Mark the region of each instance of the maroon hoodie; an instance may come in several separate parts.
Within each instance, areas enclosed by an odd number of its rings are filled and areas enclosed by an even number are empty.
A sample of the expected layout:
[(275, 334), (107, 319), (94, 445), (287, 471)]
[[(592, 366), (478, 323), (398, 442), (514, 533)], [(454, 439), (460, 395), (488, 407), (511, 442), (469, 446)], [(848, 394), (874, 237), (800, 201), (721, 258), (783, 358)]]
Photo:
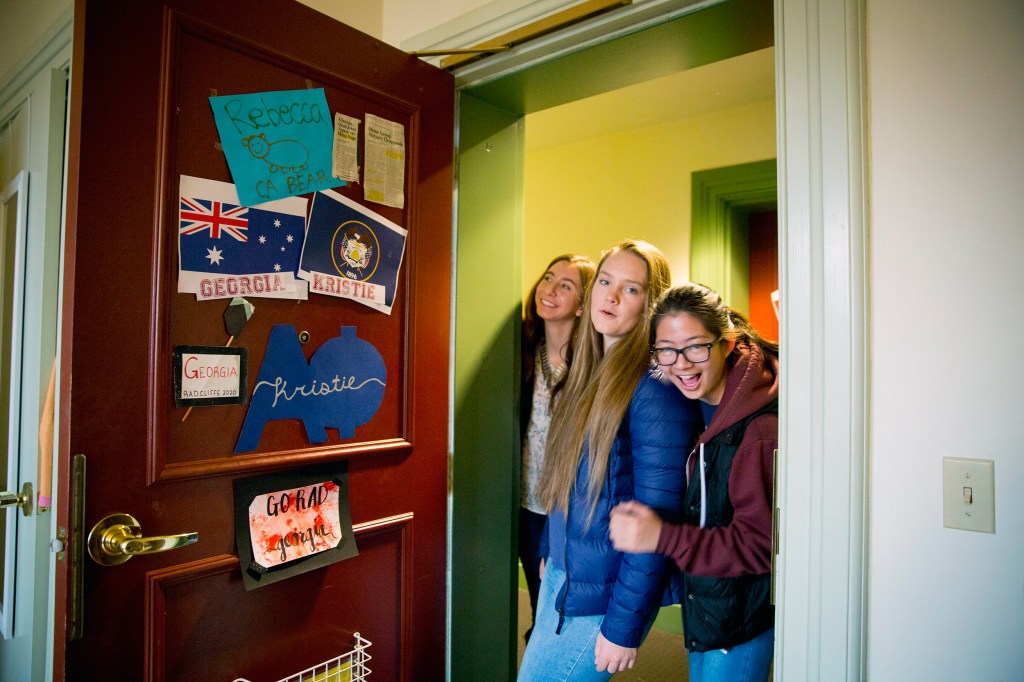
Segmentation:
[[(672, 557), (681, 571), (688, 574), (721, 577), (770, 573), (774, 452), (778, 442), (778, 420), (776, 414), (766, 413), (754, 418), (748, 425), (734, 457), (728, 484), (728, 495), (735, 512), (729, 525), (702, 529), (696, 525), (663, 523), (656, 552)], [(740, 342), (739, 354), (729, 372), (722, 399), (710, 423), (699, 439), (688, 459), (688, 477), (693, 474), (701, 446), (729, 427), (769, 404), (778, 397), (778, 360), (766, 355), (759, 347)]]

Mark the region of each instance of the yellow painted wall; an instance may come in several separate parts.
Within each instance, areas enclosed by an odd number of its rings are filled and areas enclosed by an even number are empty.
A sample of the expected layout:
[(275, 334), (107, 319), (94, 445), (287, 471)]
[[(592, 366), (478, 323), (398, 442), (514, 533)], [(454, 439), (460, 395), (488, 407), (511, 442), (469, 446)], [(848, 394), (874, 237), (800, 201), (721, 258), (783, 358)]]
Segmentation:
[[(689, 271), (691, 203), (691, 172), (776, 157), (774, 100), (767, 100), (664, 124), (620, 132), (525, 154), (524, 214), (525, 218), (523, 296), (553, 256), (565, 252), (581, 252), (598, 261), (602, 250), (625, 238), (643, 238), (663, 250), (670, 262), (674, 283), (688, 280)], [(530, 116), (526, 116), (526, 135), (530, 135)]]

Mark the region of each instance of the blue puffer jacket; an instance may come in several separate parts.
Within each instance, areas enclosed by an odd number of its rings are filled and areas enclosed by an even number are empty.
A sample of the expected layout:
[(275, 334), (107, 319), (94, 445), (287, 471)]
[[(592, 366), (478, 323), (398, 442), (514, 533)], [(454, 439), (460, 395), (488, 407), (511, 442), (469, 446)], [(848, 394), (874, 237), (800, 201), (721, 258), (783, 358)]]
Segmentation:
[(660, 554), (627, 554), (615, 551), (609, 539), (609, 511), (620, 502), (635, 499), (648, 505), (670, 520), (679, 517), (682, 506), (686, 458), (703, 424), (698, 403), (684, 397), (679, 390), (647, 372), (638, 384), (609, 454), (608, 474), (589, 527), (588, 471), (586, 445), (570, 500), (563, 562), (568, 580), (555, 601), (561, 617), (606, 614), (600, 631), (607, 640), (621, 646), (638, 647), (646, 626), (658, 605), (678, 602), (678, 581), (675, 594), (667, 594), (667, 576), (675, 570), (672, 562)]

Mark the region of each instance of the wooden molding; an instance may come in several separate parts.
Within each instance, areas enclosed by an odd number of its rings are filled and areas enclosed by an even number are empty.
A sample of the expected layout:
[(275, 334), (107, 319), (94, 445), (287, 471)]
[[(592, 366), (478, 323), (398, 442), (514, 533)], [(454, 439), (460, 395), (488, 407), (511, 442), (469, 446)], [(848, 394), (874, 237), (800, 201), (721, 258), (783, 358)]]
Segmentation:
[(633, 0), (586, 0), (586, 1), (537, 20), (477, 45), (457, 50), (446, 51), (442, 50), (434, 50), (411, 53), (420, 56), (431, 54), (451, 54), (452, 56), (441, 60), (440, 66), (445, 70), (461, 66), (474, 60), (498, 52), (507, 50), (514, 46), (584, 20), (599, 14), (632, 4)]

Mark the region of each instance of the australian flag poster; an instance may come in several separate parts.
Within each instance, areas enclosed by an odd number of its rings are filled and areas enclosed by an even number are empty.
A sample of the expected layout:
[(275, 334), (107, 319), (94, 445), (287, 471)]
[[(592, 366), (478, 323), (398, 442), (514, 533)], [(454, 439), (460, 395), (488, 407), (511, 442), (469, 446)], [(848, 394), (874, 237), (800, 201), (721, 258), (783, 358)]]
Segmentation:
[(180, 181), (179, 214), (179, 269), (178, 292), (195, 294), (198, 300), (247, 297), (307, 299), (307, 283), (296, 276), (305, 235), (307, 199), (290, 197), (248, 207), (240, 205), (234, 184), (181, 175)]
[(398, 276), (405, 249), (407, 230), (342, 195), (329, 189), (314, 194), (310, 211), (309, 224), (299, 266), (298, 276), (308, 281), (310, 292), (354, 300), (390, 315), (396, 293)]

